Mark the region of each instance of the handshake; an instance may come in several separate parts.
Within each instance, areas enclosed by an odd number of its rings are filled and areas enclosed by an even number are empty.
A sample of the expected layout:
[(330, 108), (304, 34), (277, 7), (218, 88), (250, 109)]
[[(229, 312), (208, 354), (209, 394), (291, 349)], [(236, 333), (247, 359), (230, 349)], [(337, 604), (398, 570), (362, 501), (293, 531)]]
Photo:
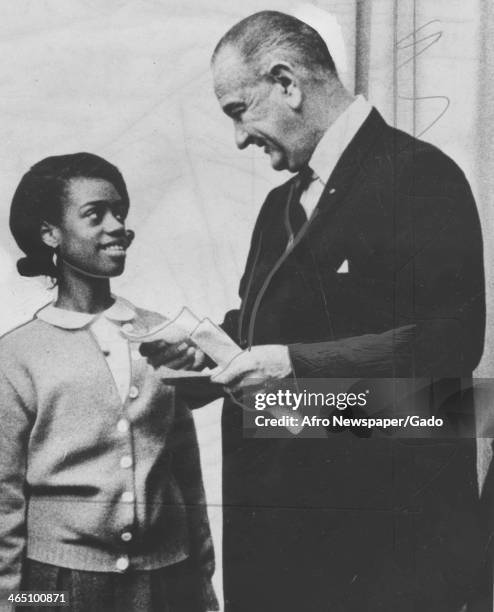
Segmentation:
[[(200, 319), (185, 306), (175, 319), (166, 321), (157, 327), (143, 334), (139, 334), (121, 331), (130, 342), (140, 343), (140, 352), (154, 368), (159, 369), (164, 381), (171, 384), (190, 379), (205, 378), (214, 383), (229, 387), (233, 391), (239, 390), (249, 385), (249, 380), (259, 383), (288, 376), (292, 370), (287, 346), (269, 345), (256, 346), (243, 350), (219, 327), (208, 318)], [(210, 365), (216, 365), (212, 370), (205, 366)]]

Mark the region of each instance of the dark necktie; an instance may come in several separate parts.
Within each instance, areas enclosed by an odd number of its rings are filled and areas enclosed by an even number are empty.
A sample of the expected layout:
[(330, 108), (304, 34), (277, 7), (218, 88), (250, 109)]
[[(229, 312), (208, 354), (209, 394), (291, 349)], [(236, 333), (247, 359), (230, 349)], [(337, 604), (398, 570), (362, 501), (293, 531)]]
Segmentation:
[(297, 175), (293, 184), (287, 204), (285, 218), (286, 225), (289, 237), (288, 244), (288, 249), (291, 245), (300, 230), (307, 221), (307, 216), (305, 211), (300, 202), (301, 197), (303, 193), (314, 179), (313, 171), (309, 166), (305, 166)]

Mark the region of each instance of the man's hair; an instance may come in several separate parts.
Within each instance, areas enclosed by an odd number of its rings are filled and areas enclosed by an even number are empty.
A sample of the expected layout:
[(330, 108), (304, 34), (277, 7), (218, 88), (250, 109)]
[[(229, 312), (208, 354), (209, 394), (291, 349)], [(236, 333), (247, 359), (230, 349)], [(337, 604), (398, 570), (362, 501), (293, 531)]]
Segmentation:
[(261, 70), (262, 59), (275, 54), (279, 56), (282, 50), (285, 59), (304, 68), (316, 78), (319, 73), (337, 75), (335, 65), (327, 46), (316, 30), (295, 17), (276, 11), (262, 11), (249, 16), (236, 24), (220, 39), (213, 53), (212, 63), (223, 48), (230, 46), (236, 49), (247, 64), (253, 67), (258, 74)]

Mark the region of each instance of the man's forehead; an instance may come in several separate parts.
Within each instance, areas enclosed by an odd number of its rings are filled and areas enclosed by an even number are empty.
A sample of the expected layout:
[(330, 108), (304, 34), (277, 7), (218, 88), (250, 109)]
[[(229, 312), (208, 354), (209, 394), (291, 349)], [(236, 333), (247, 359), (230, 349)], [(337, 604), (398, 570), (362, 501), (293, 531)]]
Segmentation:
[(212, 68), (213, 72), (214, 86), (215, 92), (218, 98), (222, 97), (234, 91), (238, 91), (253, 83), (254, 79), (252, 70), (247, 64), (239, 52), (232, 47), (228, 46), (220, 50), (214, 61)]

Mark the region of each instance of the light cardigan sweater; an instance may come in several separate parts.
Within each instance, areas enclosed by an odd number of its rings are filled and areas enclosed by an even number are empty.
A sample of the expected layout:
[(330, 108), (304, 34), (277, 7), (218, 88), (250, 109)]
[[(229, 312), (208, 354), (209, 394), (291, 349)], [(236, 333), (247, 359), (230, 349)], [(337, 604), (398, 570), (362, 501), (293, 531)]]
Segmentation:
[[(5, 594), (19, 588), (24, 555), (35, 560), (74, 569), (100, 571), (150, 570), (179, 562), (189, 557), (194, 563), (206, 606), (215, 610), (216, 604), (211, 579), (214, 569), (214, 556), (205, 502), (193, 417), (187, 407), (175, 397), (174, 389), (161, 383), (158, 373), (133, 351), (129, 396), (123, 404), (102, 351), (88, 327), (64, 329), (36, 318), (0, 338), (0, 601), (5, 601)], [(160, 315), (135, 308), (134, 331), (144, 333), (164, 320)]]

